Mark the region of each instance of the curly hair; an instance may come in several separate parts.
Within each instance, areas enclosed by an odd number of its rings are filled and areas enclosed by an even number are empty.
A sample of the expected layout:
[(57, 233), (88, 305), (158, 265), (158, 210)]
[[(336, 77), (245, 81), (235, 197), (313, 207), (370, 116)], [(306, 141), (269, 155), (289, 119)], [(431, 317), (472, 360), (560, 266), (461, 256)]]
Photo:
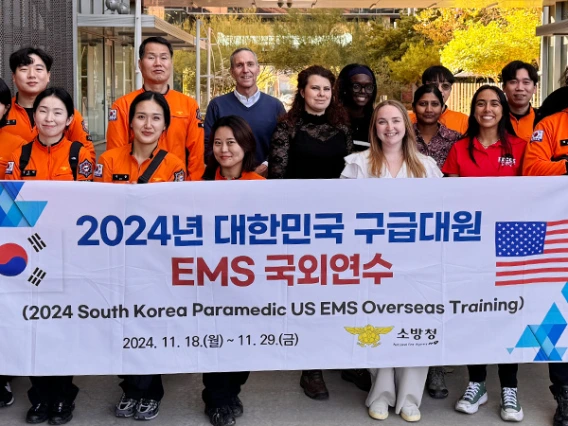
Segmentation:
[[(307, 87), (309, 78), (314, 75), (320, 76), (328, 80), (332, 89), (336, 80), (334, 75), (330, 70), (318, 65), (312, 65), (299, 73), (298, 78), (297, 91), (290, 111), (281, 119), (291, 126), (295, 126), (301, 118), (302, 114), (305, 110), (305, 100), (300, 93)], [(346, 112), (342, 105), (338, 102), (336, 94), (332, 92), (332, 97), (330, 103), (325, 112), (325, 116), (329, 124), (335, 127), (345, 124), (349, 122)]]

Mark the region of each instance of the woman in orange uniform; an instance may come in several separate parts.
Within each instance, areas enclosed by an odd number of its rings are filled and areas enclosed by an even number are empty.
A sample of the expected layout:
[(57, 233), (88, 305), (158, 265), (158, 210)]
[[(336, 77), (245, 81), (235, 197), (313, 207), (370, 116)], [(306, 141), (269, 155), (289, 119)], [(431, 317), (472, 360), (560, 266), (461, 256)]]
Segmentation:
[[(256, 143), (252, 130), (243, 118), (236, 116), (226, 116), (221, 118), (213, 125), (210, 135), (214, 154), (210, 157), (202, 180), (226, 181), (231, 180), (265, 180), (262, 176), (254, 172), (256, 163), (255, 157)], [(202, 397), (205, 403), (205, 412), (209, 417), (211, 424), (215, 426), (233, 426), (236, 422), (235, 418), (243, 415), (243, 405), (238, 395), (250, 372), (227, 372), (203, 373), (203, 381), (205, 388), (202, 393)]]
[[(5, 171), (8, 160), (13, 151), (17, 149), (26, 142), (24, 139), (5, 130), (5, 126), (7, 125), (7, 117), (11, 107), (11, 93), (9, 88), (4, 81), (5, 80), (0, 79), (0, 180), (5, 179)], [(10, 405), (12, 403), (2, 403), (3, 399), (1, 395), (2, 391), (2, 379), (0, 376), (0, 407)]]
[(67, 128), (72, 121), (74, 111), (72, 98), (66, 90), (61, 88), (49, 88), (39, 94), (33, 105), (33, 113), (37, 128), (38, 134), (33, 141), (24, 144), (12, 153), (6, 166), (5, 175), (5, 180), (46, 180), (69, 181), (93, 181), (93, 159), (89, 151), (78, 141), (73, 142), (68, 140), (64, 134)]
[(133, 138), (131, 144), (124, 145), (107, 151), (100, 156), (94, 175), (96, 182), (123, 183), (147, 183), (181, 181), (185, 181), (185, 168), (182, 161), (178, 157), (159, 148), (158, 143), (162, 133), (166, 132), (171, 122), (170, 109), (163, 95), (156, 92), (146, 91), (138, 95), (133, 101), (129, 110), (129, 127)]
[[(93, 173), (93, 160), (88, 150), (79, 142), (70, 142), (64, 135), (67, 128), (73, 119), (74, 106), (71, 96), (62, 88), (50, 88), (40, 93), (36, 98), (33, 105), (33, 113), (38, 132), (34, 140), (23, 145), (12, 153), (6, 167), (6, 180), (26, 180), (91, 181)], [(43, 377), (30, 377), (32, 387), (27, 393), (32, 406), (26, 414), (26, 422), (35, 424), (47, 421), (53, 425), (65, 424), (72, 419), (75, 399), (79, 389), (73, 383), (73, 376), (47, 376)], [(52, 343), (57, 347), (57, 340)]]
[[(184, 181), (185, 177), (185, 168), (183, 162), (176, 156), (158, 147), (159, 139), (168, 128), (171, 122), (170, 110), (167, 102), (163, 95), (157, 92), (145, 91), (140, 94), (132, 101), (129, 111), (129, 124), (131, 144), (127, 144), (107, 151), (101, 155), (94, 174), (96, 182), (119, 183), (152, 183), (161, 182)], [(123, 393), (115, 408), (115, 417), (133, 417), (137, 420), (151, 420), (158, 416), (160, 404), (164, 395), (164, 391), (161, 375), (129, 375), (120, 377), (124, 380), (120, 383)]]

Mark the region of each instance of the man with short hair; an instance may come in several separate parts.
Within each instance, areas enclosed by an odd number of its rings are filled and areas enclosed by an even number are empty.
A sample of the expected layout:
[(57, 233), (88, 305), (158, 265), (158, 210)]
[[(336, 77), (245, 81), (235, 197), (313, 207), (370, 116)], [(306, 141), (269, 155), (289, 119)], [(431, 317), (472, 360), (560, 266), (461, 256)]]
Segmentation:
[[(53, 62), (52, 57), (42, 49), (30, 47), (25, 47), (11, 54), (9, 60), (10, 68), (13, 74), (13, 81), (17, 89), (17, 93), (12, 100), (12, 105), (8, 114), (5, 128), (8, 132), (19, 136), (27, 141), (31, 141), (36, 137), (38, 132), (35, 124), (32, 110), (33, 104), (37, 96), (46, 89), (50, 80), (50, 72)], [(65, 136), (68, 140), (81, 142), (89, 151), (91, 158), (95, 159), (95, 151), (85, 122), (81, 114), (75, 109), (72, 121), (65, 132)]]
[(170, 88), (168, 83), (173, 69), (173, 49), (170, 43), (163, 37), (151, 37), (144, 40), (139, 48), (139, 66), (144, 82), (142, 88), (132, 92), (116, 100), (109, 111), (107, 135), (107, 150), (129, 144), (131, 140), (129, 125), (129, 111), (132, 101), (141, 93), (145, 91), (153, 91), (163, 94), (171, 110), (171, 122), (169, 127), (159, 140), (159, 147), (175, 155), (184, 162), (190, 180), (201, 180), (205, 168), (203, 158), (204, 153), (203, 132), (203, 124), (198, 104), (194, 99)]
[[(423, 72), (422, 77), (422, 84), (433, 84), (438, 87), (443, 96), (444, 104), (442, 115), (440, 117), (439, 122), (450, 129), (458, 132), (463, 135), (466, 133), (468, 126), (468, 116), (460, 112), (454, 111), (449, 109), (446, 104), (450, 97), (455, 78), (450, 70), (443, 66), (439, 65), (430, 67)], [(416, 115), (412, 112), (409, 113), (412, 123), (416, 123)]]
[(230, 115), (236, 115), (245, 119), (253, 131), (256, 142), (256, 156), (257, 164), (256, 173), (266, 177), (268, 165), (267, 160), (271, 138), (277, 123), (278, 118), (286, 112), (281, 102), (277, 99), (260, 91), (257, 85), (257, 78), (260, 72), (260, 68), (256, 54), (250, 48), (239, 48), (233, 52), (230, 58), (230, 72), (236, 84), (235, 91), (218, 97), (211, 101), (207, 109), (205, 120), (206, 161), (212, 152), (212, 145), (209, 139), (211, 129), (213, 125), (219, 118)]
[(513, 61), (508, 64), (502, 69), (501, 76), (504, 91), (507, 97), (507, 101), (509, 105), (511, 122), (517, 136), (528, 143), (531, 139), (535, 117), (535, 110), (531, 105), (531, 100), (536, 91), (539, 78), (537, 70), (531, 64), (520, 61)]

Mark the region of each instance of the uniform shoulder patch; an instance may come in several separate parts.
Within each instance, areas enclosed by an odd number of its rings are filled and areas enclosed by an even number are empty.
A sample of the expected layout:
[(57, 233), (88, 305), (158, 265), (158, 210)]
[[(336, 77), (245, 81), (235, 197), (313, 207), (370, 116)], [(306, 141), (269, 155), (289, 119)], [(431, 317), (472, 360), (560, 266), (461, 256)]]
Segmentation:
[(181, 182), (185, 181), (185, 172), (182, 170), (181, 170), (177, 172), (174, 172), (174, 182)]
[(97, 164), (94, 173), (94, 177), (98, 178), (102, 178), (103, 174), (103, 164)]
[(6, 175), (11, 175), (13, 174), (14, 166), (15, 163), (11, 161), (7, 163), (7, 166), (5, 172)]
[(533, 132), (530, 143), (531, 142), (542, 142), (543, 140), (544, 131), (542, 130), (537, 130)]
[(117, 110), (115, 109), (109, 109), (108, 120), (109, 121), (116, 121), (117, 119)]
[(84, 120), (81, 122), (82, 128), (83, 129), (85, 133), (89, 134), (88, 127), (86, 120)]
[(84, 160), (84, 161), (80, 163), (78, 169), (78, 173), (82, 175), (86, 178), (90, 177), (93, 172), (93, 166), (91, 162), (87, 160)]
[(196, 118), (201, 121), (202, 121), (202, 115), (199, 108), (197, 108), (196, 113)]

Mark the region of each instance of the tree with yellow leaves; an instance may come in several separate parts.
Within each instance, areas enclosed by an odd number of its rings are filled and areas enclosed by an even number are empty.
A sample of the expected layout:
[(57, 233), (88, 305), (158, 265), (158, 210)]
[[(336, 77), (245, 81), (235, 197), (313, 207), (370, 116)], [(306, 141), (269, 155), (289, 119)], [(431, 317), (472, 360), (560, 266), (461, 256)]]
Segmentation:
[(496, 82), (502, 68), (514, 59), (537, 64), (539, 57), (540, 43), (535, 34), (535, 29), (539, 22), (539, 11), (535, 9), (503, 9), (501, 13), (501, 19), (488, 22), (479, 21), (473, 23), (466, 29), (454, 31), (453, 37), (441, 51), (442, 64), (454, 72), (463, 71), (486, 77), (492, 77)]

